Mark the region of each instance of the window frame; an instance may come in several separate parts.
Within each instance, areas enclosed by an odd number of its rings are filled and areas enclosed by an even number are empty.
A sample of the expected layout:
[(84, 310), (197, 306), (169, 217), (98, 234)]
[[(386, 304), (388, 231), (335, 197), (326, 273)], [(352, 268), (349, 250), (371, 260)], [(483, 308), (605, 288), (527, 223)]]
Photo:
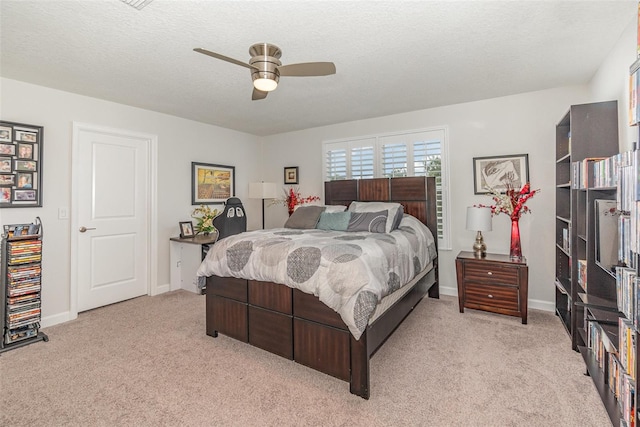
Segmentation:
[[(332, 147), (336, 149), (346, 148), (346, 179), (352, 179), (351, 160), (351, 148), (366, 146), (367, 141), (373, 144), (374, 160), (373, 174), (375, 178), (383, 177), (383, 143), (390, 143), (392, 139), (408, 139), (410, 142), (401, 142), (408, 146), (406, 156), (408, 164), (414, 157), (414, 144), (418, 141), (412, 140), (411, 135), (425, 135), (429, 133), (439, 133), (441, 168), (440, 173), (442, 204), (442, 237), (438, 237), (438, 248), (445, 250), (451, 250), (450, 177), (449, 142), (449, 133), (447, 125), (427, 128), (384, 133), (323, 141), (322, 146), (322, 156), (323, 160), (322, 171), (323, 181), (327, 181), (328, 154)], [(413, 166), (407, 168), (406, 176), (415, 176), (415, 171)], [(422, 137), (426, 140), (431, 138)]]

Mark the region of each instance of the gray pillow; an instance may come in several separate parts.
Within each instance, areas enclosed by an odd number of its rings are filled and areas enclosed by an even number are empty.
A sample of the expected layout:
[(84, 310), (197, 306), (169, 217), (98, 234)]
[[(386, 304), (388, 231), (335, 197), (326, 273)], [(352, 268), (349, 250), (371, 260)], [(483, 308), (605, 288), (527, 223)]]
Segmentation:
[(347, 230), (348, 232), (361, 231), (367, 231), (377, 233), (385, 233), (385, 229), (387, 221), (387, 210), (376, 212), (360, 212), (362, 213), (352, 212)]
[(346, 231), (348, 227), (351, 217), (351, 212), (325, 212), (327, 211), (321, 213), (319, 220), (316, 226), (317, 229), (328, 230), (342, 231)]
[(388, 213), (387, 223), (384, 230), (388, 233), (394, 230), (393, 226), (398, 210), (402, 208), (401, 204), (394, 202), (369, 202), (353, 201), (347, 209), (352, 212), (376, 212), (387, 209)]
[(391, 227), (391, 231), (398, 229), (399, 226), (404, 214), (404, 207), (401, 205), (399, 209), (397, 210)]
[(293, 213), (289, 218), (284, 225), (285, 228), (302, 229), (315, 229), (320, 216), (325, 209), (325, 207), (319, 206), (302, 206), (293, 212)]

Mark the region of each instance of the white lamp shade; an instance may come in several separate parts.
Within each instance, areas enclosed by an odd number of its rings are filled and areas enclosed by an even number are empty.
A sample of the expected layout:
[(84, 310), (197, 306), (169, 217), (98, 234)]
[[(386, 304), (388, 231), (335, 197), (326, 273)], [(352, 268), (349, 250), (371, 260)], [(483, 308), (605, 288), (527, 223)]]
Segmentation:
[(492, 231), (492, 223), (491, 212), (490, 208), (474, 207), (467, 207), (466, 224), (466, 229), (474, 231)]
[(278, 197), (277, 191), (277, 187), (276, 183), (262, 182), (258, 182), (254, 183), (249, 183), (249, 198), (262, 199), (274, 199)]

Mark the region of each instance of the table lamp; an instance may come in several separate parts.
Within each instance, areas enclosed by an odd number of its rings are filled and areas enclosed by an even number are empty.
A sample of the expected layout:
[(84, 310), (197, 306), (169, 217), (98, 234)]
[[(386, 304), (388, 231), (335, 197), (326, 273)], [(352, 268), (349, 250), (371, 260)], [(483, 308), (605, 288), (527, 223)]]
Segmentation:
[(261, 182), (257, 182), (255, 183), (249, 183), (249, 198), (253, 198), (262, 199), (262, 228), (265, 228), (265, 210), (264, 199), (274, 199), (278, 197), (277, 190), (277, 183)]
[(491, 231), (492, 227), (491, 212), (490, 208), (476, 207), (467, 207), (466, 224), (466, 230), (477, 231), (475, 242), (473, 248), (476, 257), (482, 257), (486, 256), (486, 245), (483, 240), (482, 231)]

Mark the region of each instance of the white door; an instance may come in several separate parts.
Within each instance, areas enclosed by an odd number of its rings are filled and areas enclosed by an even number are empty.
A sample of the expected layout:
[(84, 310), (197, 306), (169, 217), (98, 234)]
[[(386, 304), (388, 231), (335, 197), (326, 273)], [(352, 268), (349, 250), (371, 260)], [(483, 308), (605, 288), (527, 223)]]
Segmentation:
[(73, 177), (74, 190), (72, 229), (72, 238), (76, 239), (75, 262), (77, 290), (77, 312), (84, 311), (149, 293), (149, 208), (150, 204), (149, 161), (150, 139), (120, 131), (102, 129), (89, 126), (76, 126), (74, 134), (75, 153)]

